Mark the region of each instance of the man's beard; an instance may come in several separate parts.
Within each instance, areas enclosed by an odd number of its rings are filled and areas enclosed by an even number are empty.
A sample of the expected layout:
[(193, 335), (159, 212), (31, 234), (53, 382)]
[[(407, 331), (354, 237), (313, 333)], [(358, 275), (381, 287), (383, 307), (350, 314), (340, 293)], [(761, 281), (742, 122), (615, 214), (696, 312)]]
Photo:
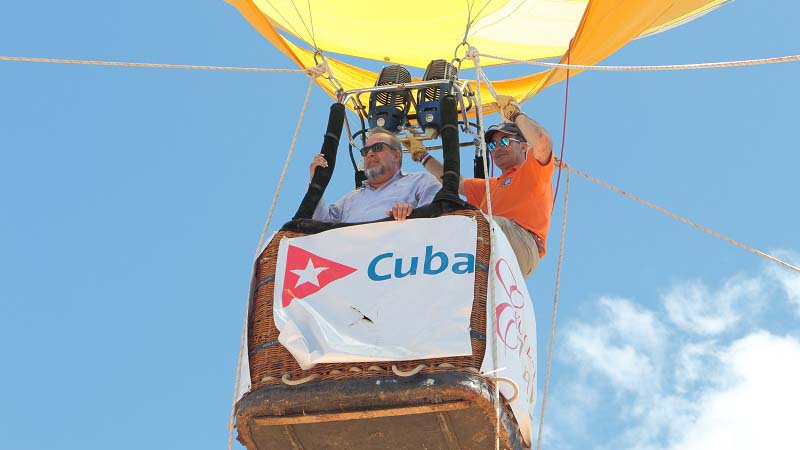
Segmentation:
[(376, 166), (378, 167), (365, 168), (365, 174), (368, 180), (371, 180), (378, 176), (382, 175), (386, 170), (386, 167), (382, 165)]
[(397, 167), (394, 161), (390, 161), (385, 164), (381, 164), (374, 167), (368, 167), (364, 170), (368, 180), (371, 180), (377, 177), (382, 175), (388, 171), (396, 171)]

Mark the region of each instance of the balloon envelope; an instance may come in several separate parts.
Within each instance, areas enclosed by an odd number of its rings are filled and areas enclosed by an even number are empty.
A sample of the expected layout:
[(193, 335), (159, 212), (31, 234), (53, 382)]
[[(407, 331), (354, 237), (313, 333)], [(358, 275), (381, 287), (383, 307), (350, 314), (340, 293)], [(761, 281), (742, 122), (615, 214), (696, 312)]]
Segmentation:
[[(366, 0), (227, 0), (266, 38), (302, 68), (315, 67), (320, 60), (313, 55), (317, 48), (326, 55), (330, 69), (345, 90), (373, 86), (377, 77), (377, 73), (337, 60), (334, 53), (424, 69), (431, 60), (463, 58), (467, 48), (464, 42), (476, 48), (481, 55), (481, 67), (508, 63), (485, 55), (493, 55), (520, 60), (535, 60), (559, 57), (579, 65), (594, 65), (634, 39), (670, 29), (694, 19), (724, 4), (727, 0), (411, 0), (395, 3)], [(564, 79), (567, 73), (565, 69), (550, 69), (521, 77), (492, 82), (497, 92), (525, 101), (541, 90)], [(333, 97), (336, 89), (328, 80), (318, 78), (317, 83)], [(480, 93), (486, 107), (490, 109), (493, 98), (487, 90)], [(289, 40), (289, 35), (306, 43), (310, 48), (302, 48)], [(463, 67), (472, 67), (472, 61), (465, 59)], [(570, 76), (577, 74), (578, 70), (570, 70)]]

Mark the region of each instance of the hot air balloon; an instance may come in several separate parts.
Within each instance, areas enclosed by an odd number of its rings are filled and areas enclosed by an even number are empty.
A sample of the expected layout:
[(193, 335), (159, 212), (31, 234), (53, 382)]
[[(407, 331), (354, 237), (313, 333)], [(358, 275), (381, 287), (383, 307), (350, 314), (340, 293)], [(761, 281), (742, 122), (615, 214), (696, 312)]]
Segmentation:
[[(293, 219), (277, 232), (256, 258), (248, 312), (243, 368), (235, 414), (239, 440), (249, 449), (440, 449), (530, 448), (533, 443), (532, 423), (537, 381), (535, 321), (528, 291), (504, 235), (478, 211), (459, 198), (460, 146), (476, 145), (480, 157), (480, 140), (460, 143), (459, 132), (481, 136), (481, 114), (498, 109), (495, 95), (509, 95), (524, 102), (543, 89), (564, 80), (568, 72), (558, 67), (524, 76), (480, 84), (459, 78), (463, 69), (553, 58), (579, 65), (594, 65), (633, 39), (668, 30), (701, 16), (726, 2), (721, 0), (653, 0), (411, 1), (396, 5), (361, 1), (227, 0), (271, 43), (303, 69), (322, 66), (327, 72), (315, 82), (335, 100), (321, 150), (331, 167), (318, 168)], [(443, 187), (432, 204), (415, 209), (410, 218), (419, 220), (417, 225), (389, 223), (347, 224), (314, 221), (310, 218), (332, 175), (344, 123), (351, 150), (368, 123), (401, 133), (407, 143), (441, 137), (444, 159)], [(385, 62), (379, 74), (342, 59), (347, 56)], [(361, 120), (360, 130), (352, 131), (346, 107)], [(412, 77), (413, 68), (426, 69), (421, 77)], [(405, 240), (392, 240), (402, 231)]]

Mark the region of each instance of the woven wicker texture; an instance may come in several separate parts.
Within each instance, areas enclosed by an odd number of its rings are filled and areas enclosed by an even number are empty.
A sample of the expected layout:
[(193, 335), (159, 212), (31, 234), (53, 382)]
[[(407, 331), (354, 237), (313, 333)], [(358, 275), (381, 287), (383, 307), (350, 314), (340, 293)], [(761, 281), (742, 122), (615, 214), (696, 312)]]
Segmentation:
[[(280, 239), (304, 236), (299, 233), (281, 231), (277, 233), (259, 257), (256, 270), (257, 282), (248, 327), (248, 346), (252, 389), (283, 383), (281, 379), (285, 376), (292, 380), (298, 380), (317, 375), (311, 383), (317, 380), (331, 380), (385, 376), (392, 373), (392, 365), (403, 371), (409, 371), (422, 364), (428, 366), (420, 372), (425, 373), (443, 371), (464, 370), (468, 368), (480, 368), (485, 351), (486, 340), (471, 338), (473, 352), (471, 356), (465, 356), (408, 361), (326, 364), (319, 364), (308, 370), (302, 370), (288, 350), (277, 342), (279, 332), (274, 324), (273, 309), (274, 277)], [(489, 264), (491, 250), (488, 224), (479, 211), (464, 210), (448, 214), (471, 217), (476, 220), (478, 227), (476, 239), (476, 263), (474, 297), (470, 323), (470, 328), (482, 336), (486, 336), (486, 304), (488, 275), (485, 269)]]

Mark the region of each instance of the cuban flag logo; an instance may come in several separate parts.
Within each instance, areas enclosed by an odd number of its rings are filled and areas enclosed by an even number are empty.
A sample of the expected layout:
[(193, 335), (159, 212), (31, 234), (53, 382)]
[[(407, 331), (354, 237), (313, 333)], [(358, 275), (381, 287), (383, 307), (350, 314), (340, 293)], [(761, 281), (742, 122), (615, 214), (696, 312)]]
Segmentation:
[(322, 257), (296, 246), (289, 245), (287, 252), (282, 297), (282, 305), (285, 309), (295, 299), (302, 299), (319, 291), (332, 282), (354, 273), (357, 269)]

